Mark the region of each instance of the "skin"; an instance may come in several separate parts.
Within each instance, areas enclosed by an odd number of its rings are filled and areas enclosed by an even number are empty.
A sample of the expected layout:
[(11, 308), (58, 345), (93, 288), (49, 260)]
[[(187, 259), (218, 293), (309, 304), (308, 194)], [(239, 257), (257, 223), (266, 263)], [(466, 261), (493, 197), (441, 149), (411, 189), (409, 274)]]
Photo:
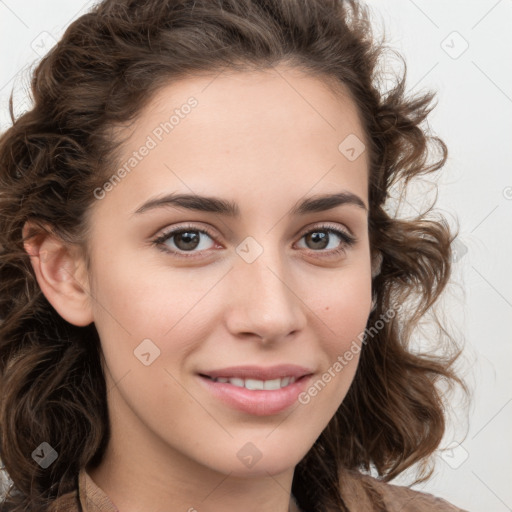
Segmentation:
[[(244, 364), (267, 366), (288, 362), (312, 368), (315, 382), (345, 353), (365, 327), (371, 309), (371, 263), (366, 209), (348, 203), (326, 211), (292, 216), (288, 212), (300, 199), (326, 193), (352, 192), (368, 207), (368, 164), (366, 152), (351, 162), (337, 148), (350, 133), (365, 140), (355, 105), (342, 87), (337, 94), (320, 79), (283, 65), (264, 71), (223, 73), (215, 78), (196, 75), (164, 87), (141, 113), (121, 150), (122, 163), (141, 147), (155, 128), (193, 95), (199, 104), (112, 189), (90, 207), (91, 234), (88, 243), (92, 264), (88, 272), (79, 251), (48, 235), (26, 245), (43, 292), (61, 316), (76, 325), (96, 324), (103, 349), (112, 436), (102, 463), (88, 473), (122, 512), (192, 510), (214, 512), (233, 510), (268, 512), (295, 510), (290, 495), (294, 468), (314, 443), (343, 400), (357, 370), (358, 354), (306, 405), (297, 403), (282, 413), (259, 417), (235, 410), (210, 394), (199, 381), (197, 371)], [(238, 203), (240, 219), (168, 206), (133, 214), (145, 201), (173, 191), (220, 197)], [(213, 238), (200, 233), (201, 243), (190, 259), (166, 253), (152, 243), (161, 233), (190, 223), (197, 229), (211, 228)], [(330, 233), (328, 248), (318, 248), (305, 234), (318, 231), (325, 222), (358, 238), (356, 243), (334, 256), (332, 250), (344, 246), (343, 240)], [(264, 251), (250, 264), (237, 254), (236, 248), (250, 235)], [(161, 354), (147, 367), (133, 353), (145, 338), (157, 346)], [(262, 458), (249, 469), (236, 455), (248, 441), (257, 447)], [(167, 248), (177, 250), (186, 246), (175, 238), (165, 241)]]

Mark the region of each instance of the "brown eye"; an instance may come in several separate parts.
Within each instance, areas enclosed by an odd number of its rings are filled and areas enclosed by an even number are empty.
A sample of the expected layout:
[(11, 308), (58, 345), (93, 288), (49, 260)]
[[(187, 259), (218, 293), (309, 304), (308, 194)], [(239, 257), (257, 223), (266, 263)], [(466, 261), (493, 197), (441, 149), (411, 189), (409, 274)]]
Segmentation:
[(326, 232), (318, 231), (314, 231), (305, 235), (306, 239), (306, 243), (311, 242), (310, 248), (315, 249), (325, 249), (325, 248), (330, 240), (329, 234)]
[(356, 238), (341, 230), (328, 226), (321, 226), (304, 234), (301, 238), (305, 240), (306, 248), (316, 252), (325, 252), (328, 254), (335, 255), (342, 252), (356, 243)]
[(183, 231), (177, 233), (173, 235), (175, 245), (181, 250), (185, 250), (186, 251), (195, 249), (199, 245), (200, 239), (200, 235), (193, 231)]
[(195, 256), (198, 253), (205, 251), (212, 247), (212, 243), (208, 244), (208, 239), (213, 240), (213, 236), (205, 230), (191, 226), (189, 227), (183, 227), (168, 231), (159, 236), (153, 243), (161, 247), (164, 251), (181, 256), (189, 257), (189, 255), (180, 253), (190, 253)]

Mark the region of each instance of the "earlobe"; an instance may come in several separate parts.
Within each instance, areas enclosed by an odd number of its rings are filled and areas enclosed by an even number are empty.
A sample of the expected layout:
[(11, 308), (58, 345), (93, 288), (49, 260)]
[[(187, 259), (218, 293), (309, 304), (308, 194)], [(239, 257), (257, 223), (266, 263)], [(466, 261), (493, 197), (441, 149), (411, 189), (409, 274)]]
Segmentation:
[(23, 232), (24, 248), (29, 255), (36, 278), (43, 294), (60, 316), (70, 323), (77, 326), (85, 326), (94, 321), (93, 317), (88, 282), (88, 278), (84, 262), (77, 247), (65, 242), (50, 230), (44, 230), (28, 221), (24, 225)]

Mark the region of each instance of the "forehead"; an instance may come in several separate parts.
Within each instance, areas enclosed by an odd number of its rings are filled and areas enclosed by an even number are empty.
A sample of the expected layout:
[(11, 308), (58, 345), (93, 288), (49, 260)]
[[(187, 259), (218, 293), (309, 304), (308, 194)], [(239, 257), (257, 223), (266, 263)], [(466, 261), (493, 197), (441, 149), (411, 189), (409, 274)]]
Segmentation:
[[(188, 119), (186, 124), (203, 136), (208, 131), (209, 139), (224, 140), (223, 146), (230, 144), (224, 137), (229, 134), (238, 136), (233, 140), (247, 140), (248, 136), (272, 134), (272, 128), (287, 128), (282, 137), (288, 133), (302, 134), (307, 131), (309, 136), (322, 141), (329, 132), (335, 138), (354, 133), (362, 140), (366, 139), (359, 118), (359, 113), (347, 86), (331, 77), (313, 74), (305, 70), (280, 64), (271, 68), (246, 71), (225, 70), (215, 75), (207, 74), (187, 77), (162, 88), (156, 93), (139, 118), (138, 132), (146, 132), (167, 114), (178, 113), (192, 96), (199, 105), (193, 109), (193, 115), (180, 115), (180, 120)], [(326, 143), (332, 143), (329, 136)]]
[[(285, 203), (287, 195), (302, 196), (309, 191), (323, 193), (340, 184), (360, 196), (367, 202), (367, 159), (364, 142), (365, 138), (357, 109), (346, 88), (295, 68), (280, 66), (258, 71), (225, 71), (216, 75), (198, 75), (185, 78), (161, 88), (131, 125), (129, 135), (121, 149), (120, 165), (126, 168), (122, 181), (108, 196), (109, 201), (122, 194), (125, 200), (133, 204), (160, 190), (239, 197), (260, 194), (260, 199), (278, 192)], [(350, 152), (346, 149), (356, 149), (356, 158)]]

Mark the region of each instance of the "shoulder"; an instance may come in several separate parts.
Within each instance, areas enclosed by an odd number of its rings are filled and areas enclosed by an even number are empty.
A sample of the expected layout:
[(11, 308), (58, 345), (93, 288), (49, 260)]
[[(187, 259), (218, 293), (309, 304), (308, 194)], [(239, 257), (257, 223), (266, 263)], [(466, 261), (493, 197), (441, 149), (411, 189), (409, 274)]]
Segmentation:
[[(70, 492), (61, 496), (52, 502), (46, 509), (47, 512), (82, 512), (78, 499), (77, 492)], [(4, 502), (0, 504), (0, 512), (10, 512), (14, 509), (14, 505)]]
[(405, 486), (400, 486), (384, 482), (376, 478), (354, 471), (342, 471), (340, 479), (342, 494), (348, 506), (359, 506), (364, 502), (370, 511), (372, 507), (372, 502), (378, 504), (390, 512), (467, 512), (434, 495), (414, 490)]
[(78, 493), (75, 491), (64, 494), (52, 503), (47, 512), (82, 512), (78, 497)]

